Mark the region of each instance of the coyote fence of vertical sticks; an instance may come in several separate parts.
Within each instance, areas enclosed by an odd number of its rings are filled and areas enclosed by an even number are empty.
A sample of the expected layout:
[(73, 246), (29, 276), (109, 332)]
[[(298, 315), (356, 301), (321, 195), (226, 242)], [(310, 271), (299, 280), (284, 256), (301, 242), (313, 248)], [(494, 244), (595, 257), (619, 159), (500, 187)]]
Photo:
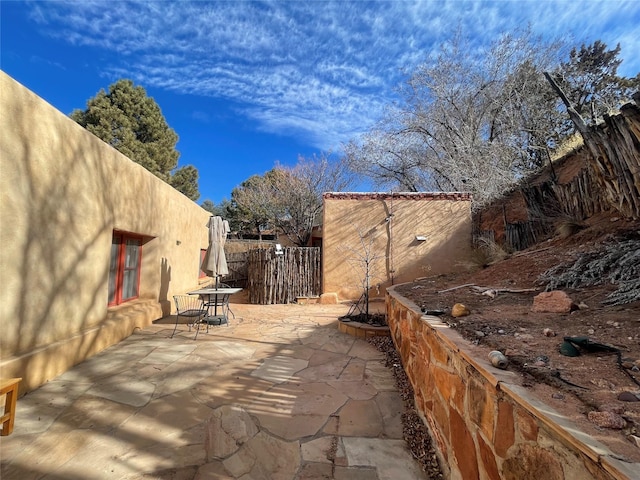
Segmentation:
[(249, 251), (248, 270), (248, 280), (249, 302), (253, 304), (284, 304), (294, 302), (297, 297), (319, 296), (321, 287), (320, 272), (320, 248), (314, 247), (285, 247), (282, 255), (276, 254), (274, 249), (254, 249)]

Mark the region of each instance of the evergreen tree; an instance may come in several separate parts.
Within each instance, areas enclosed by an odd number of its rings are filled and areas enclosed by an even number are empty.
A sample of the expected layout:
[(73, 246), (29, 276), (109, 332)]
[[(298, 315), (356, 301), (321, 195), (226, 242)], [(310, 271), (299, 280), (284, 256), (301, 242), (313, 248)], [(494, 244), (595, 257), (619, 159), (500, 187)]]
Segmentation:
[(223, 197), (223, 200), (217, 205), (209, 199), (204, 200), (201, 207), (215, 216), (221, 216), (223, 219), (228, 221), (232, 232), (236, 232), (242, 229), (242, 223), (238, 217), (238, 210), (236, 205), (231, 201)]
[(200, 206), (205, 210), (209, 212), (214, 216), (219, 215), (218, 208), (215, 204), (215, 203), (208, 199), (205, 199)]
[(192, 200), (197, 200), (200, 195), (198, 189), (198, 171), (193, 165), (188, 165), (176, 170), (172, 175), (169, 183), (176, 189)]
[(618, 68), (623, 61), (619, 57), (621, 48), (619, 43), (614, 49), (608, 50), (607, 45), (599, 39), (589, 45), (582, 44), (580, 48), (574, 48), (570, 51), (568, 60), (562, 63), (555, 75), (556, 80), (571, 102), (574, 109), (586, 120), (595, 123), (605, 114), (617, 111), (620, 105), (631, 99), (631, 95), (640, 87), (640, 74), (633, 78), (620, 77), (617, 72)]
[(168, 125), (159, 107), (153, 98), (147, 96), (145, 89), (140, 86), (135, 86), (131, 80), (121, 79), (109, 87), (109, 93), (101, 89), (93, 98), (88, 101), (86, 110), (76, 110), (71, 113), (70, 117), (89, 131), (161, 179), (170, 184), (194, 201), (198, 198), (198, 173), (194, 166), (188, 166), (175, 170), (178, 162), (179, 153), (175, 148), (179, 137)]

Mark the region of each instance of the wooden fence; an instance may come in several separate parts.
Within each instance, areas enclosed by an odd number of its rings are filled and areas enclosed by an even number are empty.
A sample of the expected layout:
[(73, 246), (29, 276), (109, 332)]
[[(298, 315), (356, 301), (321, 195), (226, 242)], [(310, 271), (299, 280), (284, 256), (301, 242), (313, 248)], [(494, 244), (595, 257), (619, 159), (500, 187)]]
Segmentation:
[(531, 221), (508, 223), (505, 227), (505, 244), (508, 251), (516, 251), (523, 250), (534, 244), (538, 243), (548, 236), (552, 229), (552, 225), (547, 222), (536, 220)]
[[(620, 115), (606, 116), (600, 125), (586, 127), (583, 133), (587, 152), (585, 164), (571, 180), (560, 183), (552, 178), (542, 182), (523, 182), (517, 190), (498, 200), (484, 210), (474, 214), (474, 245), (492, 237), (511, 250), (522, 250), (553, 234), (554, 224), (564, 219), (581, 222), (601, 212), (616, 211), (622, 216), (632, 219), (640, 219), (640, 109), (638, 105), (640, 95), (635, 95), (635, 102), (622, 107)], [(491, 207), (495, 218), (495, 207), (502, 204), (504, 223), (504, 239), (498, 239), (493, 230), (483, 230), (481, 218), (488, 214)], [(526, 206), (527, 218), (519, 218), (515, 221), (507, 221), (504, 205), (515, 200), (520, 194)]]
[(248, 252), (234, 252), (232, 253), (226, 253), (226, 257), (229, 274), (223, 277), (223, 282), (232, 286), (245, 288), (247, 286), (248, 274)]
[(254, 249), (249, 251), (248, 268), (248, 282), (249, 302), (253, 304), (283, 304), (295, 302), (297, 297), (319, 296), (321, 287), (321, 257), (320, 248), (314, 247), (286, 247), (280, 255), (276, 254), (276, 249)]
[(605, 115), (603, 124), (589, 127), (583, 135), (586, 144), (593, 156), (591, 166), (597, 181), (603, 191), (603, 196), (609, 204), (627, 218), (640, 219), (640, 91), (633, 96), (636, 104), (628, 103), (621, 108), (620, 114), (611, 116)]

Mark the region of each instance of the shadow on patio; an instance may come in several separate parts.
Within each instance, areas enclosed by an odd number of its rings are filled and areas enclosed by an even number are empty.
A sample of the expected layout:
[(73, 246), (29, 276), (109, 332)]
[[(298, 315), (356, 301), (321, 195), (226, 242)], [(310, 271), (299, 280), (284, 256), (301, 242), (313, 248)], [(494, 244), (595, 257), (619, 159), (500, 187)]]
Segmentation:
[(300, 479), (319, 478), (425, 479), (402, 439), (402, 401), (396, 389), (392, 372), (383, 365), (382, 356), (372, 345), (338, 331), (336, 319), (349, 309), (343, 305), (232, 305), (236, 318), (227, 326), (212, 327), (207, 335), (202, 331), (195, 342), (185, 325), (179, 325), (175, 338), (170, 338), (175, 320), (169, 316), (77, 366), (19, 400), (14, 434), (1, 440), (2, 479), (10, 479), (179, 478), (183, 479), (228, 478)]

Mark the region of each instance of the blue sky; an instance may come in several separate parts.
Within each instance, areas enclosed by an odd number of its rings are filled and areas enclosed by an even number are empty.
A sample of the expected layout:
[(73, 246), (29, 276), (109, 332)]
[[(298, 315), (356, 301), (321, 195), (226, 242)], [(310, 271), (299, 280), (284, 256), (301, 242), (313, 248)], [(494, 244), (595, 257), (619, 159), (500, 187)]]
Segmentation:
[(563, 36), (578, 45), (600, 39), (611, 48), (621, 43), (623, 63), (618, 73), (631, 77), (640, 71), (640, 0), (500, 0), (488, 1), (454, 0), (418, 1), (257, 1), (158, 1), (130, 2), (115, 0), (0, 2), (1, 32), (0, 68), (65, 114), (85, 106), (87, 100), (122, 77), (144, 87), (160, 106), (169, 125), (179, 136), (180, 166), (192, 164), (200, 171), (200, 203), (208, 198), (218, 204), (232, 189), (253, 174), (263, 174), (277, 163), (294, 166), (299, 155), (311, 156), (322, 151), (339, 152), (341, 144), (368, 130), (395, 97), (395, 90), (408, 72), (427, 58), (459, 26), (481, 44), (490, 42), (502, 33), (530, 24), (534, 32), (549, 37)]

